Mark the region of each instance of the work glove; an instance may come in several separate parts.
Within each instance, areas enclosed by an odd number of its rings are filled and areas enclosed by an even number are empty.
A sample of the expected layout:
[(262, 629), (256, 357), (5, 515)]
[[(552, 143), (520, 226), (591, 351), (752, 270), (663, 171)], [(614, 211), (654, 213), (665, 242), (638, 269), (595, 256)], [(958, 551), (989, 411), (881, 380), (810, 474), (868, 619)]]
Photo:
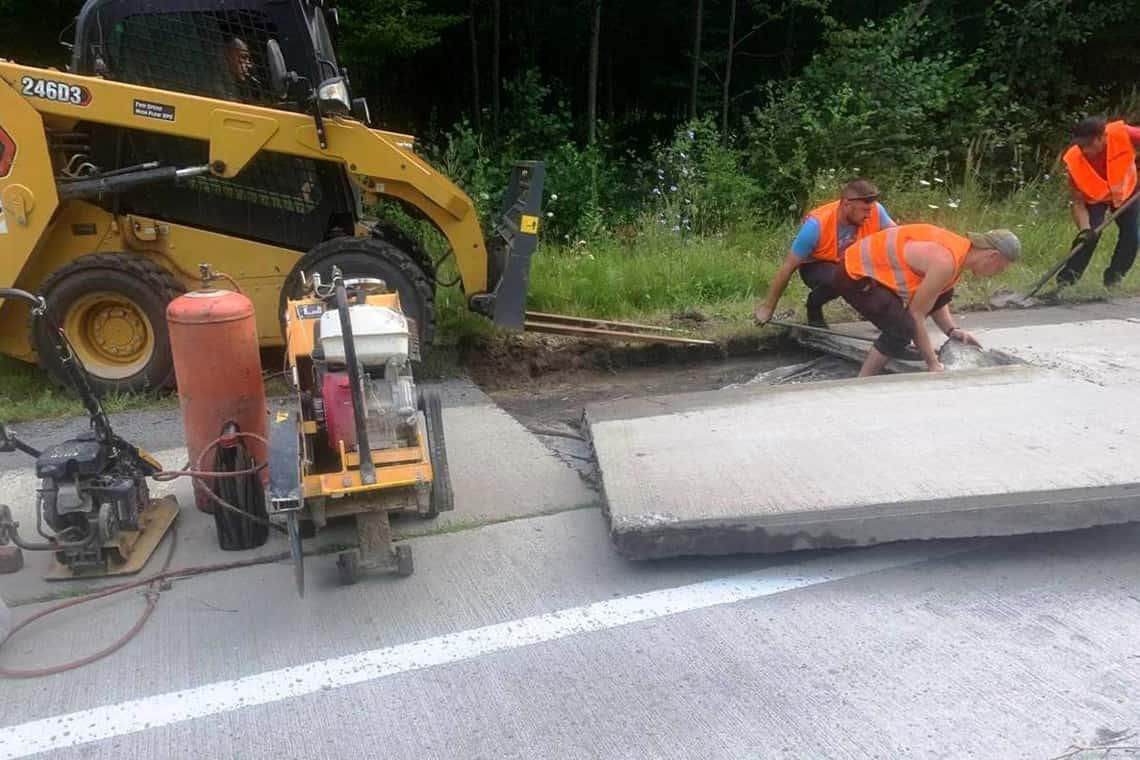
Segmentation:
[(1072, 250), (1081, 247), (1093, 248), (1096, 244), (1098, 239), (1097, 233), (1091, 229), (1082, 229), (1074, 239), (1072, 245)]

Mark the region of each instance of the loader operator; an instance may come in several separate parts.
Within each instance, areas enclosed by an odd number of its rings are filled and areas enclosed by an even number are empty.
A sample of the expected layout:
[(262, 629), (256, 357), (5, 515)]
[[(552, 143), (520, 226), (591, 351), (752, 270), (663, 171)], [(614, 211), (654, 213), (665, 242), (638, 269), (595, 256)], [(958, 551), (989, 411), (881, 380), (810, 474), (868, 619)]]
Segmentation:
[(848, 183), (842, 190), (840, 199), (816, 208), (808, 213), (788, 253), (773, 280), (764, 301), (757, 306), (754, 314), (756, 324), (763, 325), (769, 321), (793, 273), (798, 270), (801, 278), (810, 291), (806, 306), (808, 323), (814, 326), (826, 327), (822, 309), (825, 304), (838, 297), (833, 285), (835, 273), (839, 267), (840, 256), (850, 245), (879, 230), (896, 225), (878, 200), (879, 192), (875, 185), (864, 179), (857, 179)]
[[(1107, 123), (1100, 117), (1089, 117), (1076, 124), (1072, 131), (1074, 144), (1063, 155), (1070, 181), (1072, 215), (1079, 231), (1072, 248), (1082, 247), (1057, 274), (1058, 287), (1070, 286), (1080, 278), (1089, 263), (1098, 241), (1094, 228), (1100, 226), (1109, 210), (1119, 208), (1137, 189), (1136, 147), (1140, 145), (1140, 129), (1118, 121)], [(1138, 251), (1138, 223), (1140, 219), (1140, 204), (1134, 204), (1116, 218), (1119, 236), (1110, 264), (1103, 274), (1103, 284), (1107, 287), (1118, 285), (1133, 264)]]
[(882, 331), (860, 370), (860, 377), (878, 374), (890, 358), (912, 358), (909, 344), (913, 341), (930, 371), (937, 372), (943, 370), (926, 329), (925, 322), (929, 315), (948, 337), (972, 345), (979, 345), (974, 337), (957, 326), (949, 307), (957, 281), (966, 269), (981, 277), (991, 277), (1005, 270), (1020, 255), (1021, 243), (1012, 231), (1001, 229), (963, 237), (930, 224), (908, 224), (882, 231), (864, 238), (846, 250), (835, 278), (836, 289), (849, 304)]
[(227, 78), (223, 84), (220, 96), (225, 99), (255, 104), (259, 102), (260, 83), (254, 75), (254, 64), (248, 44), (239, 37), (232, 37), (226, 42), (224, 54), (226, 65)]

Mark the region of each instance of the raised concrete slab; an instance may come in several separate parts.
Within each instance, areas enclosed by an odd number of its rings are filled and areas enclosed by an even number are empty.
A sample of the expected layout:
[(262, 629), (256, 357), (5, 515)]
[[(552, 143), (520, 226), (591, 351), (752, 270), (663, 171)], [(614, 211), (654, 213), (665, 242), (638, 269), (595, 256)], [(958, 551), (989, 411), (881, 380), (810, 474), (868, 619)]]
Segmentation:
[[(450, 531), (528, 516), (554, 513), (597, 503), (597, 495), (576, 472), (557, 459), (543, 443), (469, 381), (451, 381), (440, 386), (445, 408), (444, 422), (452, 481), (456, 497), (456, 509), (428, 522), (413, 515), (396, 517), (392, 529), (400, 539)], [(217, 545), (213, 517), (194, 509), (190, 483), (184, 480), (163, 484), (151, 483), (152, 496), (176, 495), (181, 506), (173, 568), (273, 555), (289, 551), (286, 540), (274, 531), (265, 546), (244, 552), (224, 552)], [(142, 440), (166, 467), (180, 467), (186, 459), (178, 410), (165, 413), (146, 412), (139, 415), (118, 415), (111, 421), (129, 440)], [(50, 582), (44, 581), (50, 558), (45, 552), (24, 552), (25, 568), (14, 575), (0, 575), (0, 596), (13, 605), (92, 589), (123, 580)], [(22, 455), (0, 456), (0, 503), (8, 504), (24, 532), (34, 536), (36, 481), (32, 474), (30, 459)], [(18, 433), (37, 446), (82, 431), (84, 420), (16, 426)], [(322, 544), (354, 541), (353, 530), (330, 527), (314, 540)], [(336, 575), (332, 557), (312, 559), (309, 572)], [(156, 552), (140, 577), (157, 570), (167, 556), (169, 539)]]
[(1053, 372), (1015, 366), (934, 375), (925, 373), (778, 387), (743, 387), (732, 390), (607, 403), (587, 407), (586, 420), (597, 457), (613, 541), (623, 555), (636, 559), (869, 545), (890, 541), (1059, 531), (1140, 520), (1140, 409), (1133, 389), (1100, 386)]

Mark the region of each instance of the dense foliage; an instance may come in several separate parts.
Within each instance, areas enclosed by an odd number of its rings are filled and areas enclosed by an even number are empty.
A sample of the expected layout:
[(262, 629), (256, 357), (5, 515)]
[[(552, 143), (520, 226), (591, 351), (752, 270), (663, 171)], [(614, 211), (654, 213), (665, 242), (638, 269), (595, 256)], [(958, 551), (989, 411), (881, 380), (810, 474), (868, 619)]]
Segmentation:
[[(845, 0), (581, 0), (340, 0), (342, 58), (383, 126), (420, 133), (424, 152), (465, 186), (487, 215), (495, 206), (513, 159), (542, 157), (548, 164), (547, 236), (571, 242), (648, 225), (682, 235), (708, 235), (740, 225), (788, 218), (851, 174), (868, 175), (888, 189), (937, 179), (989, 193), (1005, 194), (1052, 173), (1071, 121), (1085, 113), (1140, 119), (1140, 100), (1133, 85), (1140, 77), (1140, 8), (1134, 0), (906, 0), (860, 3)], [(57, 43), (80, 4), (75, 0), (0, 0), (0, 55), (35, 63), (62, 64), (67, 52)], [(590, 87), (596, 87), (596, 140), (588, 144)], [(594, 32), (599, 42), (597, 66), (589, 65)], [(696, 29), (700, 29), (700, 56), (694, 63)]]

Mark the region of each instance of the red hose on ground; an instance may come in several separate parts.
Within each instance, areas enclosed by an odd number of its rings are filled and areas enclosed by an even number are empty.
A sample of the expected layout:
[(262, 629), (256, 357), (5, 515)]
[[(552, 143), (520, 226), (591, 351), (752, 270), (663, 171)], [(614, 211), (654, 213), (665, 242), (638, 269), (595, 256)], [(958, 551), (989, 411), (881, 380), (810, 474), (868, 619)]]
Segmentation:
[[(176, 528), (171, 529), (171, 544), (162, 571), (148, 578), (116, 585), (54, 605), (30, 616), (14, 626), (0, 642), (0, 652), (18, 633), (37, 621), (69, 608), (145, 586), (146, 607), (132, 627), (108, 646), (92, 654), (58, 665), (34, 669), (11, 669), (0, 666), (0, 678), (13, 679), (35, 678), (59, 674), (80, 668), (113, 654), (132, 640), (144, 626), (157, 606), (164, 582), (217, 572), (277, 562), (289, 558), (289, 553), (225, 563), (169, 570), (176, 546)], [(206, 453), (227, 440), (245, 437), (256, 439), (268, 445), (264, 437), (251, 433), (235, 433), (221, 436), (210, 443), (200, 455), (195, 469), (184, 468), (180, 470), (159, 472), (153, 478), (161, 482), (172, 481), (180, 477), (203, 478), (235, 478), (258, 473), (266, 468), (266, 464), (240, 471), (228, 472), (211, 472), (200, 469)], [(223, 500), (203, 483), (199, 483), (216, 502), (252, 520), (260, 520)]]

